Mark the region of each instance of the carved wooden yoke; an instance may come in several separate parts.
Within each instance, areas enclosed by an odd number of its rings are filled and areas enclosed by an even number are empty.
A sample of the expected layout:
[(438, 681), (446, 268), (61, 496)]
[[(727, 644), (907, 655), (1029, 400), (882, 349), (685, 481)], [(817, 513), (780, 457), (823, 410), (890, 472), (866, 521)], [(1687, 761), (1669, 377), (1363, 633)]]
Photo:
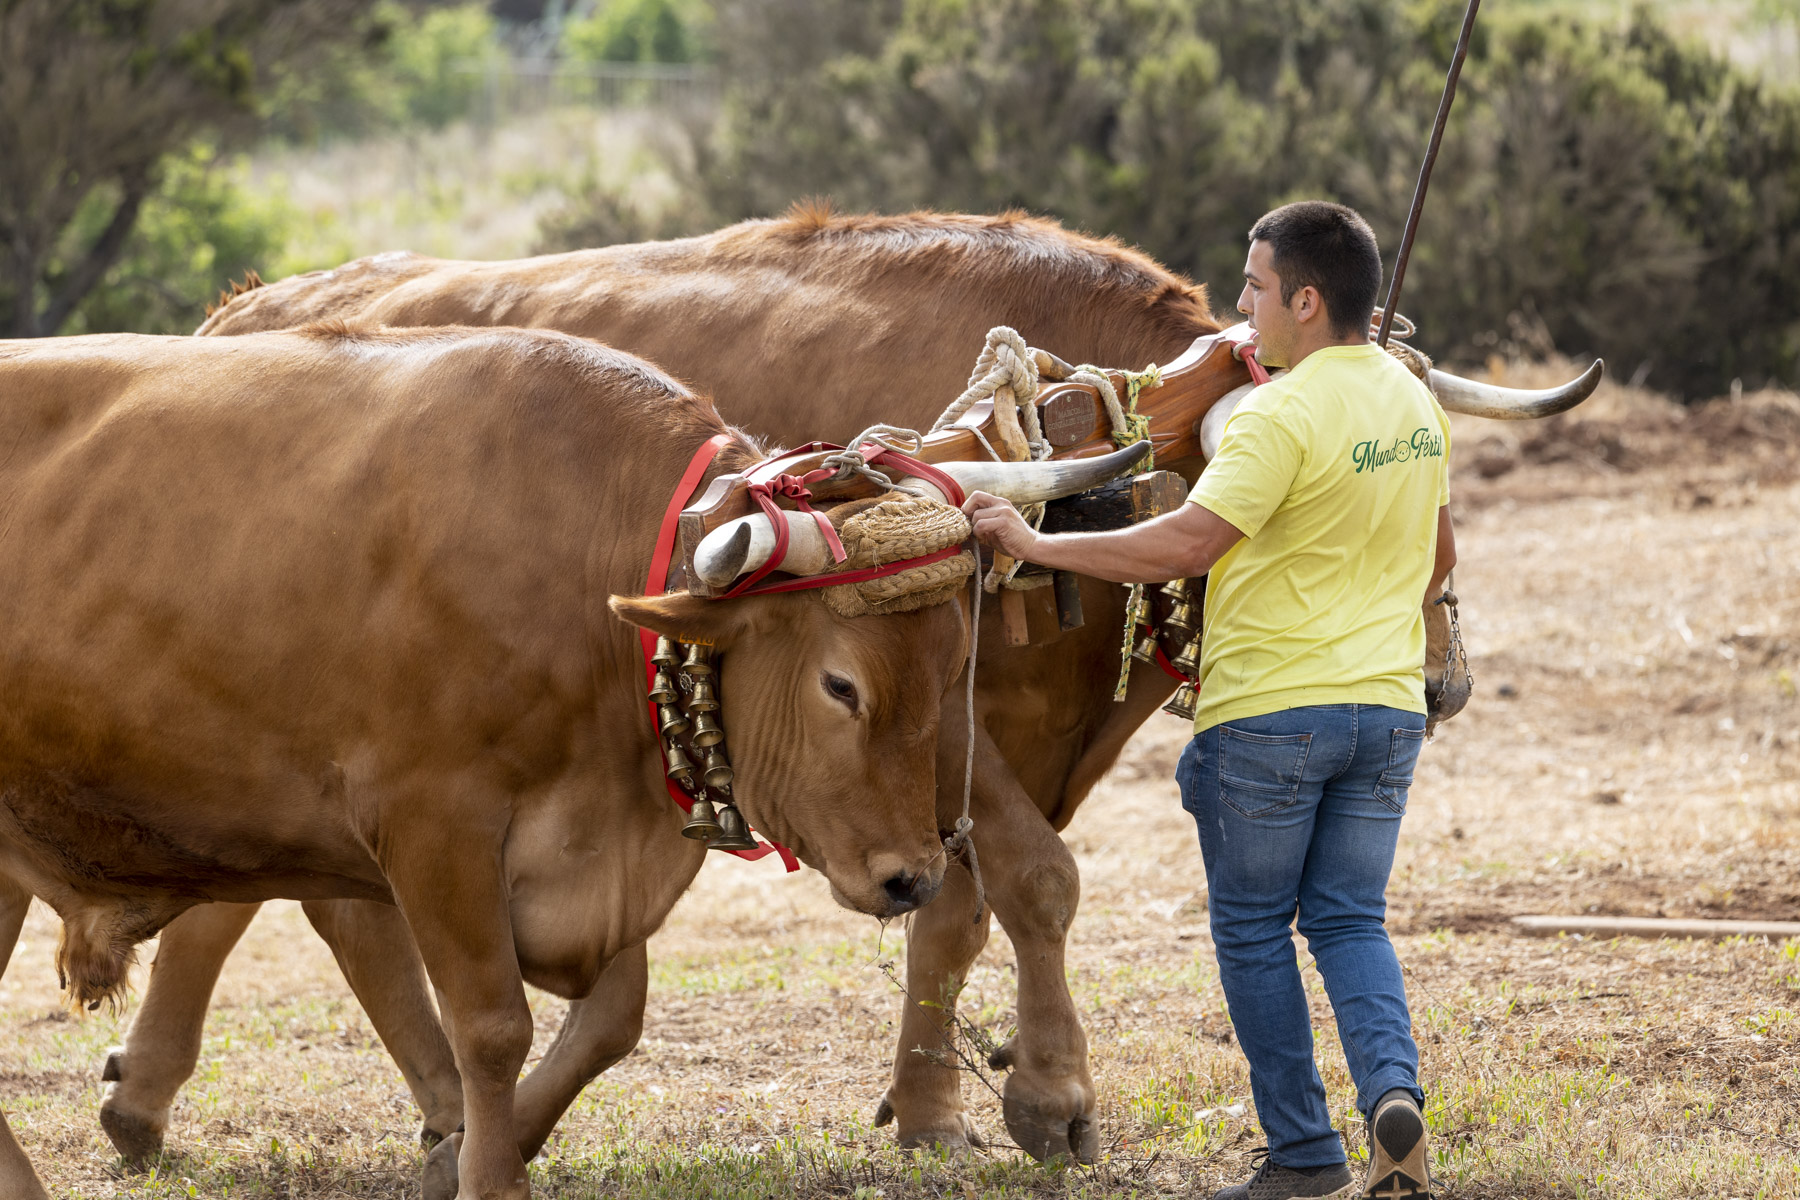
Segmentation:
[[(1201, 457), (1200, 422), (1218, 400), (1252, 381), (1248, 369), (1233, 353), (1234, 344), (1248, 339), (1248, 329), (1242, 325), (1197, 339), (1179, 358), (1162, 368), (1160, 385), (1140, 392), (1136, 411), (1148, 418), (1152, 449), (1162, 462)], [(1057, 459), (1083, 458), (1118, 450), (1098, 389), (1075, 381), (1043, 384), (1036, 399), (1044, 435)], [(697, 594), (711, 594), (693, 571), (693, 552), (703, 538), (720, 525), (758, 510), (748, 491), (752, 478), (744, 473), (720, 476), (681, 514), (679, 528), (689, 588)], [(952, 425), (927, 436), (914, 457), (926, 463), (991, 460), (992, 456), (981, 440), (998, 441), (992, 400), (977, 402)], [(756, 474), (761, 479), (780, 473), (799, 475), (821, 467), (830, 451), (810, 449), (766, 463)], [(1149, 509), (1135, 514), (1137, 520), (1166, 509), (1170, 495), (1180, 501), (1179, 481), (1165, 478), (1158, 486), (1134, 489)], [(824, 501), (867, 495), (869, 484), (858, 476), (842, 482), (824, 482), (811, 487), (815, 500)], [(1126, 380), (1120, 372), (1107, 372), (1120, 396), (1126, 395)]]

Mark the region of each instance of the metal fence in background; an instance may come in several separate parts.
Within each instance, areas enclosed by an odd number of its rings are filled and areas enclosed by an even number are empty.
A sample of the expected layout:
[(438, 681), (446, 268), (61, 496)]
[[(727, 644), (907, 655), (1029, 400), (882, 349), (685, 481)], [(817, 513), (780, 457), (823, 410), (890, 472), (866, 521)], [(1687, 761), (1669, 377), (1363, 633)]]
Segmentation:
[(629, 62), (577, 63), (548, 59), (510, 58), (462, 61), (453, 65), (457, 73), (474, 77), (469, 116), (476, 121), (491, 124), (513, 117), (563, 107), (626, 108), (687, 108), (708, 105), (719, 97), (718, 75), (712, 67), (700, 65)]

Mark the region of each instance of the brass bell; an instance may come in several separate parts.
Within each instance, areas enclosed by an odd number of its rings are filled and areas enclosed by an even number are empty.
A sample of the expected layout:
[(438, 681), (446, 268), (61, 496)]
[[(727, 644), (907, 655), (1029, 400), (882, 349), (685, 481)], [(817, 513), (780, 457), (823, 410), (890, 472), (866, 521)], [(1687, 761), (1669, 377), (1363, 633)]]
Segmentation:
[(1179, 640), (1186, 640), (1192, 637), (1198, 630), (1195, 620), (1194, 606), (1184, 599), (1176, 604), (1170, 614), (1161, 624), (1161, 628)]
[(729, 787), (733, 781), (734, 773), (724, 753), (715, 746), (707, 751), (704, 759), (703, 778), (706, 785), (716, 789), (724, 789)]
[(688, 817), (681, 830), (682, 835), (687, 838), (709, 842), (720, 834), (722, 828), (711, 801), (703, 797), (695, 800), (690, 810)]
[(694, 681), (693, 690), (687, 704), (688, 712), (696, 714), (714, 712), (720, 708), (716, 693), (716, 686), (711, 676), (703, 676)]
[(1148, 664), (1154, 662), (1157, 648), (1157, 643), (1154, 635), (1146, 634), (1139, 638), (1133, 651), (1131, 657), (1137, 661)]
[(1160, 589), (1161, 593), (1178, 602), (1184, 601), (1189, 598), (1188, 589), (1188, 580), (1184, 578), (1178, 578), (1166, 582)]
[(710, 710), (697, 713), (694, 722), (693, 744), (702, 749), (714, 746), (724, 740), (725, 733)]
[(668, 670), (678, 667), (680, 660), (675, 649), (675, 644), (668, 637), (659, 637), (656, 647), (651, 659), (652, 664), (661, 670)]
[(1193, 682), (1183, 682), (1171, 700), (1163, 706), (1162, 711), (1189, 721), (1194, 719), (1197, 702), (1197, 690)]
[(658, 669), (655, 674), (654, 679), (648, 694), (650, 700), (660, 705), (673, 703), (677, 699), (679, 694), (672, 675), (665, 669)]
[(758, 843), (751, 837), (747, 823), (735, 805), (726, 804), (719, 813), (720, 834), (709, 842), (709, 848), (717, 850), (743, 850), (754, 849)]
[(709, 647), (698, 644), (689, 644), (686, 660), (681, 664), (682, 671), (694, 678), (712, 675), (714, 671)]
[(672, 739), (667, 742), (665, 751), (666, 767), (666, 775), (685, 787), (692, 787), (694, 779), (694, 765), (678, 742)]
[(689, 729), (690, 721), (680, 708), (672, 704), (663, 704), (659, 710), (659, 731), (665, 738), (680, 735)]
[(1191, 678), (1198, 676), (1199, 664), (1198, 660), (1201, 652), (1201, 639), (1195, 638), (1187, 643), (1171, 664), (1176, 671)]

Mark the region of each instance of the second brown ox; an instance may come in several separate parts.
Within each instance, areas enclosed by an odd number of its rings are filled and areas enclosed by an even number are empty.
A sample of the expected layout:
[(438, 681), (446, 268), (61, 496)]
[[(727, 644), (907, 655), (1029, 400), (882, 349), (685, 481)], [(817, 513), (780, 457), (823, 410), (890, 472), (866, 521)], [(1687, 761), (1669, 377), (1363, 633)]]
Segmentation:
[[(746, 223), (706, 237), (483, 265), (388, 254), (240, 294), (202, 327), (202, 334), (235, 334), (342, 314), (400, 326), (450, 322), (536, 324), (604, 339), (643, 354), (722, 397), (735, 421), (789, 440), (820, 435), (844, 440), (879, 420), (926, 427), (961, 389), (988, 327), (1005, 323), (1065, 359), (1132, 367), (1175, 359), (1197, 337), (1218, 330), (1201, 289), (1130, 250), (1018, 216), (839, 217), (803, 210), (779, 221)], [(1076, 866), (1057, 834), (1136, 729), (1167, 699), (1175, 684), (1156, 668), (1136, 668), (1124, 703), (1113, 703), (1123, 590), (1084, 579), (1085, 626), (1050, 643), (1010, 648), (988, 621), (981, 650), (973, 807), (988, 899), (1018, 953), (1018, 1034), (1000, 1055), (1013, 1069), (1005, 1084), (1006, 1124), (1016, 1142), (1035, 1155), (1094, 1153), (1098, 1135), (1086, 1041), (1063, 975), (1064, 941), (1080, 899)], [(138, 1156), (159, 1147), (173, 1097), (197, 1061), (205, 1003), (223, 960), (255, 910), (214, 906), (189, 913), (166, 932), (152, 982), (122, 1055), (111, 1060), (103, 1120), (122, 1152)], [(353, 905), (308, 905), (308, 914), (327, 939), (421, 1103), (429, 1135), (456, 1128), (456, 1077), (419, 974), (395, 936), (383, 936), (380, 911), (358, 916)], [(935, 1049), (951, 1013), (907, 1004), (882, 1117), (896, 1117), (902, 1142), (965, 1145), (976, 1137), (963, 1112), (958, 1073), (912, 1048)], [(951, 870), (939, 899), (911, 917), (906, 986), (913, 997), (952, 997), (988, 935), (966, 872)], [(581, 1002), (520, 1096), (533, 1107), (524, 1149), (532, 1151), (582, 1085), (627, 1049), (597, 1003)], [(958, 722), (948, 722), (940, 744), (939, 823), (948, 828), (960, 803), (964, 746)], [(1506, 412), (1513, 399), (1499, 392), (1483, 395), (1488, 416)], [(1157, 464), (1196, 475), (1199, 459)], [(1032, 621), (1040, 638), (1056, 626), (1041, 612)]]

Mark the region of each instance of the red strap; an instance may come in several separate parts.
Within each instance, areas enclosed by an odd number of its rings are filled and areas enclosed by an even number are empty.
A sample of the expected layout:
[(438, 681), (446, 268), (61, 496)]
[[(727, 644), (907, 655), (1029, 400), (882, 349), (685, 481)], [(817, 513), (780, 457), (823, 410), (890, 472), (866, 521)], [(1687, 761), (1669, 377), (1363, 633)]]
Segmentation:
[(798, 578), (734, 590), (729, 595), (734, 597), (785, 592), (856, 583), (898, 573), (905, 570), (945, 560), (963, 551), (963, 545), (956, 544), (927, 555), (847, 572)]
[(1271, 382), (1271, 375), (1256, 357), (1256, 344), (1252, 341), (1233, 343), (1233, 354), (1246, 365), (1254, 383), (1260, 386)]
[[(660, 527), (645, 587), (645, 595), (658, 595), (666, 592), (680, 514), (718, 453), (733, 440), (726, 433), (709, 438), (696, 452), (677, 485)], [(752, 862), (777, 852), (790, 872), (798, 871), (799, 863), (791, 850), (777, 843), (766, 843), (752, 850), (728, 851)], [(653, 685), (655, 670), (652, 660), (658, 635), (649, 630), (640, 628), (640, 641), (644, 660), (646, 691)], [(665, 774), (665, 784), (671, 797), (684, 813), (691, 810), (693, 800)], [(658, 716), (656, 702), (648, 701), (653, 730)], [(667, 767), (666, 756), (660, 734), (657, 738), (660, 760)]]
[(941, 491), (952, 506), (960, 508), (966, 497), (960, 486), (952, 477), (933, 466), (891, 449), (880, 448), (880, 452), (867, 459), (872, 465), (878, 463), (897, 467), (906, 473), (925, 479)]
[(1195, 681), (1176, 669), (1158, 644), (1155, 650), (1155, 661), (1167, 675), (1183, 683), (1190, 683)]
[(847, 557), (838, 535), (828, 519), (810, 506), (810, 492), (806, 484), (834, 474), (832, 470), (820, 468), (801, 476), (781, 474), (769, 481), (750, 484), (748, 490), (770, 522), (775, 538), (774, 548), (769, 558), (744, 581), (726, 592), (724, 598), (732, 598), (747, 593), (752, 586), (779, 567), (786, 555), (789, 541), (788, 526), (782, 510), (774, 500), (779, 496), (793, 500), (798, 510), (812, 517), (822, 532), (831, 551), (834, 562), (842, 562)]

